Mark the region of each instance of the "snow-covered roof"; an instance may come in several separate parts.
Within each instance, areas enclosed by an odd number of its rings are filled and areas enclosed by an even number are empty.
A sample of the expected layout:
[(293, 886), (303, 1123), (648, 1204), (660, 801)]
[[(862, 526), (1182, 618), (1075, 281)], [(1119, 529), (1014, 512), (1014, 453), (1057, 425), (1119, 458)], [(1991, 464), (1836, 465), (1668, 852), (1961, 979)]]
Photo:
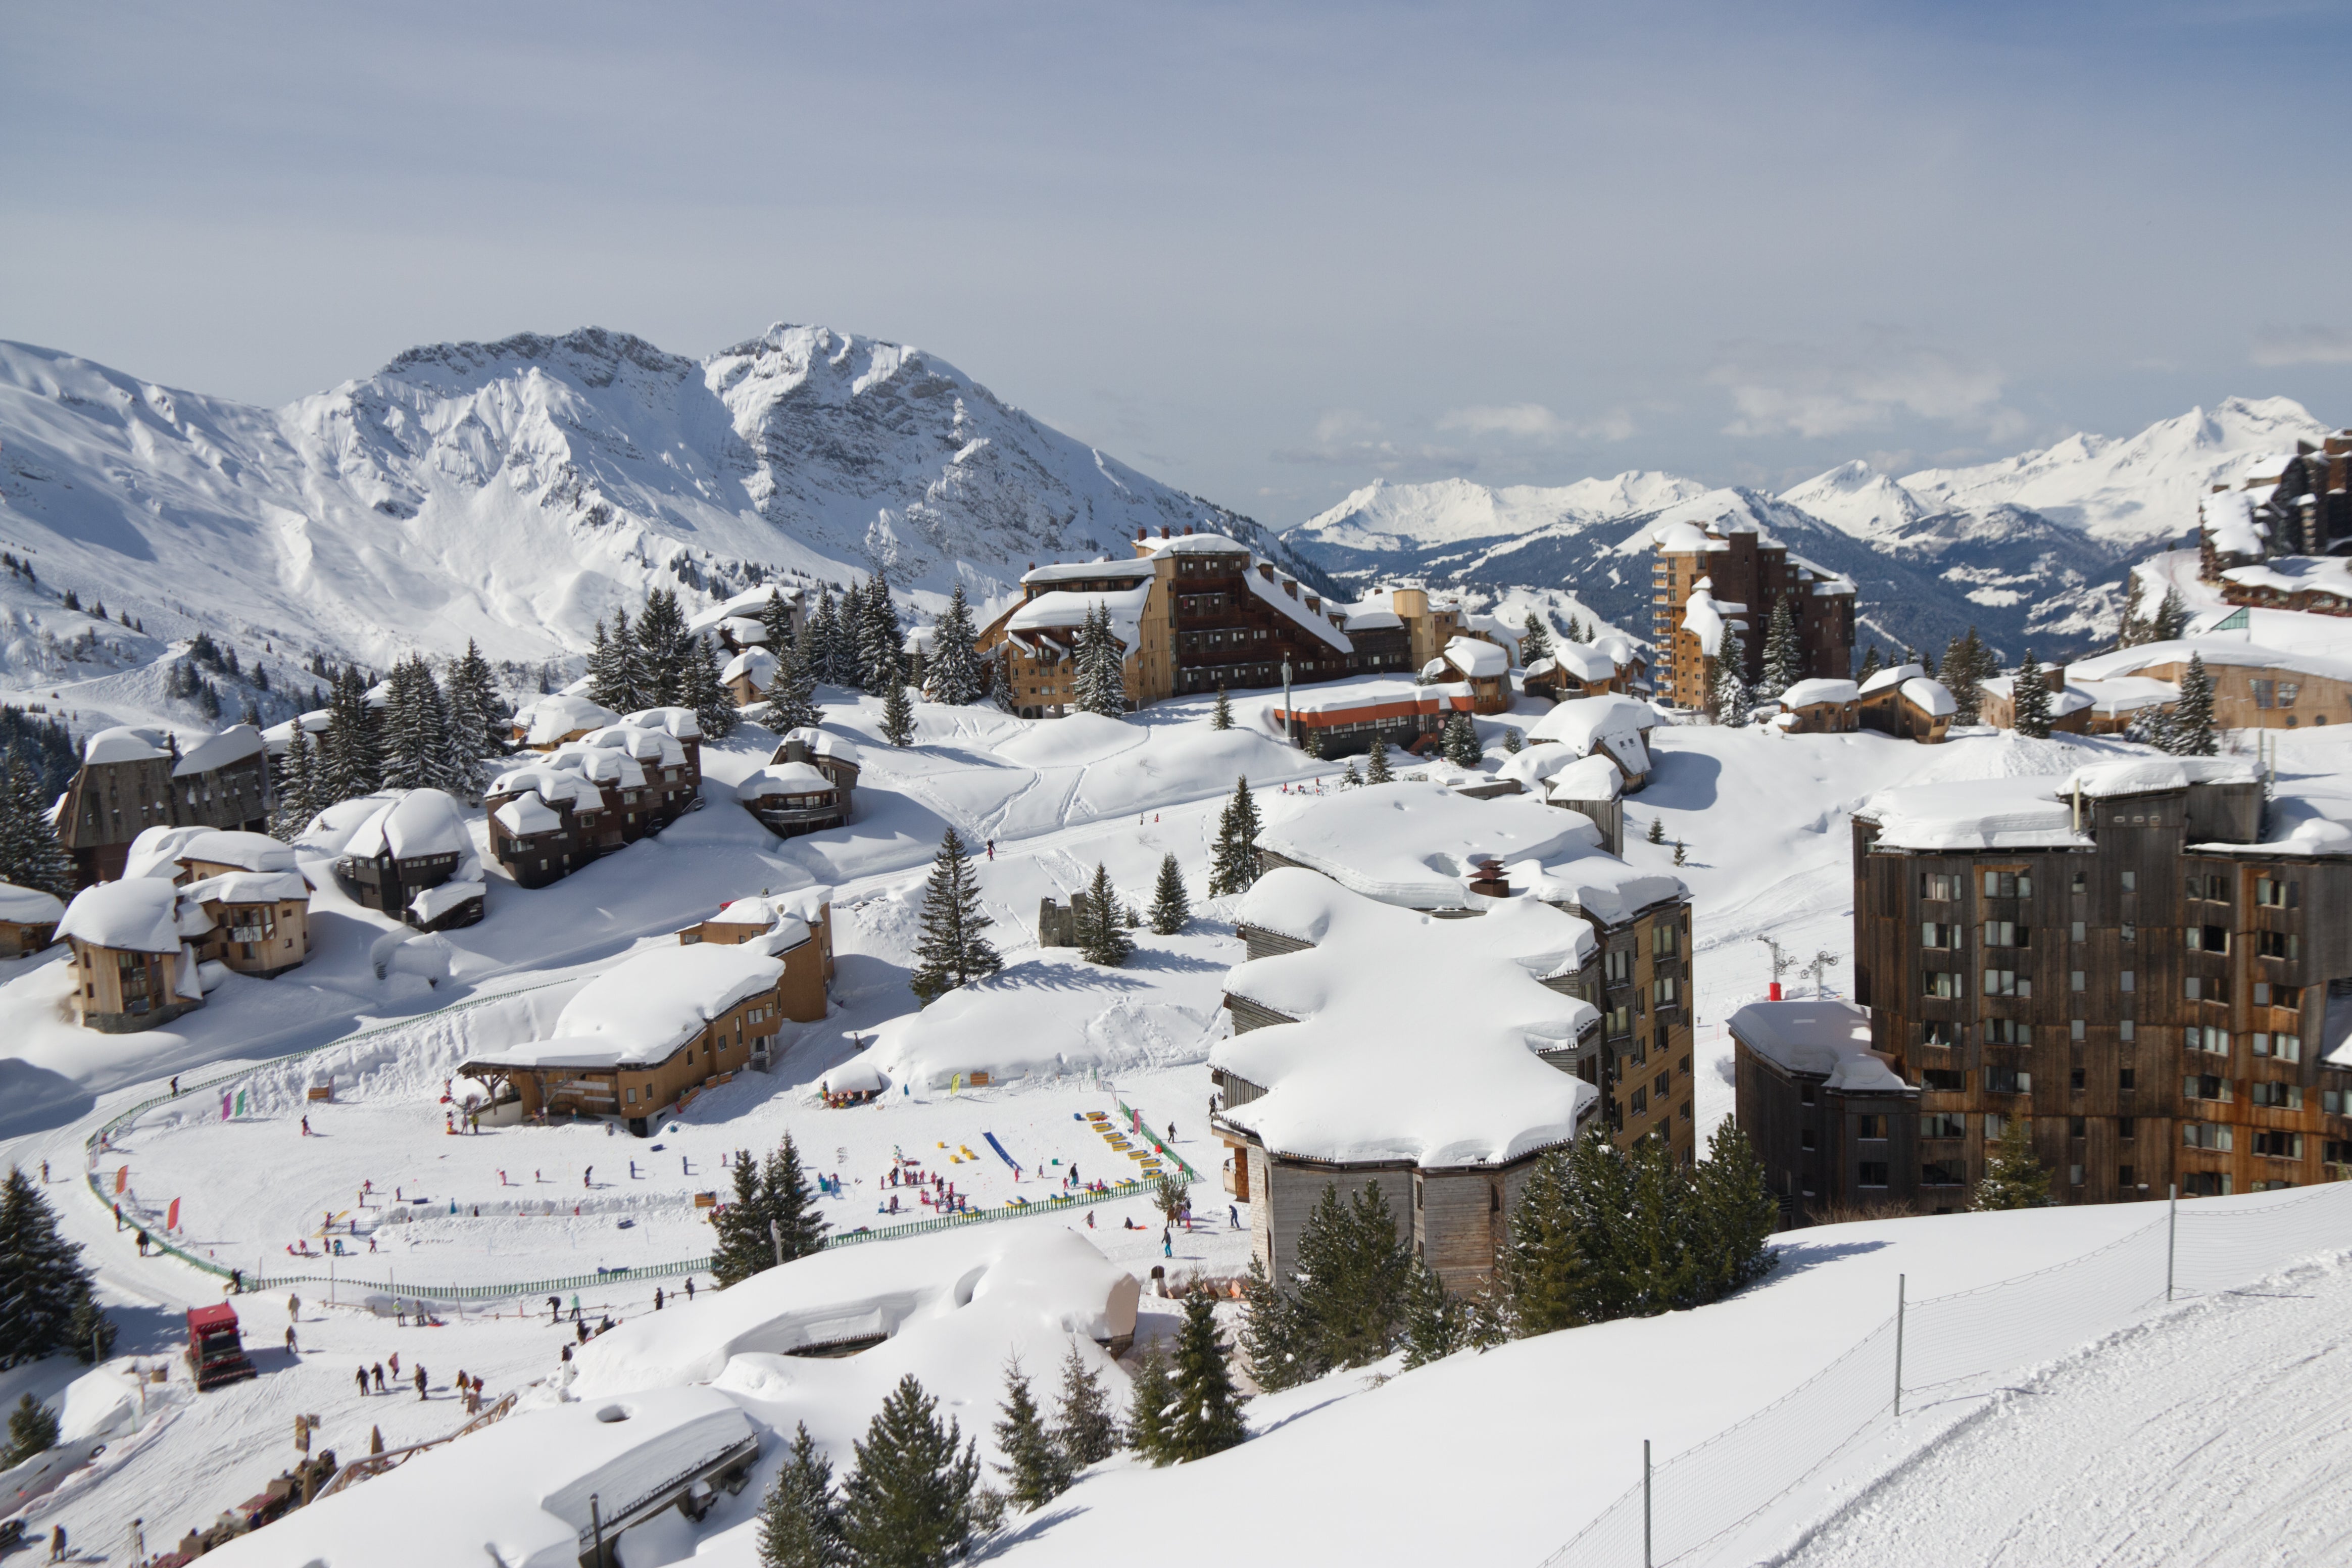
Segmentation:
[(401, 792), (388, 800), (353, 832), (343, 847), (342, 854), (362, 860), (387, 852), (397, 861), (444, 854), (457, 854), (462, 861), (472, 855), (471, 840), (459, 808), (452, 797), (441, 790), (424, 788)]
[(2221, 574), (2225, 580), (2246, 586), (2266, 588), (2287, 594), (2316, 591), (2352, 600), (2352, 561), (2343, 557), (2280, 556), (2261, 564), (2225, 569)]
[(1108, 613), (1112, 634), (1130, 654), (1140, 647), (1139, 625), (1152, 585), (1148, 583), (1130, 589), (1102, 592), (1053, 590), (1020, 604), (1007, 622), (1007, 635), (1018, 641), (1024, 651), (1034, 651), (1034, 644), (1020, 634), (1048, 630), (1069, 631), (1081, 627), (1088, 617), (1098, 611)]
[(1019, 581), (1024, 584), (1083, 581), (1102, 581), (1116, 580), (1145, 584), (1157, 575), (1158, 566), (1151, 558), (1143, 557), (1117, 561), (1105, 560), (1087, 563), (1054, 563), (1027, 571)]
[(1166, 553), (1188, 554), (1203, 553), (1231, 554), (1234, 553), (1250, 554), (1248, 546), (1227, 536), (1205, 532), (1197, 532), (1163, 538), (1153, 536), (1139, 542), (1154, 554)]
[(499, 805), (492, 813), (492, 817), (510, 834), (521, 838), (558, 830), (563, 826), (563, 817), (548, 805), (542, 796), (536, 793), (525, 793)]
[(47, 924), (56, 922), (64, 913), (65, 904), (52, 894), (0, 881), (0, 921), (22, 924)]
[[(561, 1011), (550, 1039), (475, 1058), (487, 1063), (521, 1063), (522, 1055), (562, 1047), (608, 1052), (614, 1064), (651, 1065), (661, 1061), (730, 1008), (762, 991), (772, 989), (783, 973), (783, 963), (751, 945), (697, 944), (651, 947), (601, 973), (578, 991)], [(574, 1054), (549, 1059), (586, 1060)]]
[[(567, 800), (577, 809), (596, 809), (602, 805), (603, 795), (587, 764), (607, 760), (616, 773), (614, 782), (622, 787), (642, 787), (643, 772), (635, 769), (635, 761), (609, 752), (589, 754), (559, 751), (546, 762), (504, 771), (493, 779), (486, 795), (492, 796), (532, 793), (548, 807)], [(634, 780), (617, 775), (623, 765), (637, 773)]]
[(1728, 1026), (1737, 1038), (1788, 1072), (1824, 1076), (1827, 1087), (1853, 1092), (1903, 1092), (1907, 1087), (1884, 1058), (1870, 1050), (1871, 1026), (1868, 1010), (1836, 997), (1811, 1000), (1750, 1003), (1734, 1012)]
[(2252, 763), (2238, 759), (2158, 756), (2092, 763), (2080, 767), (2057, 785), (2056, 795), (2069, 797), (2078, 789), (2085, 797), (2104, 798), (2181, 790), (2191, 784), (2252, 784), (2258, 780), (2261, 773)]
[(559, 693), (541, 697), (518, 710), (513, 723), (525, 731), (524, 742), (532, 746), (551, 745), (580, 731), (593, 730), (615, 722), (617, 716), (583, 695)]
[(183, 860), (194, 860), (229, 866), (254, 871), (292, 870), (296, 863), (291, 847), (263, 834), (194, 826), (155, 826), (143, 829), (133, 840), (126, 854), (124, 877), (159, 877), (168, 881), (179, 876)]
[(2260, 557), (2263, 552), (2267, 527), (2253, 517), (2252, 493), (2242, 489), (2207, 494), (2200, 502), (2203, 523), (2217, 552)]
[(1879, 670), (1862, 683), (1860, 689), (1863, 695), (1870, 696), (1914, 679), (1924, 677), (1925, 668), (1917, 663), (1906, 663)]
[(742, 617), (730, 617), (720, 622), (718, 628), (722, 636), (741, 646), (764, 645), (767, 640), (767, 632), (763, 624), (757, 620)]
[(291, 746), (297, 727), (312, 737), (322, 735), (331, 724), (331, 710), (320, 709), (305, 712), (293, 719), (268, 727), (262, 731), (264, 741), (271, 755), (282, 754)]
[(180, 889), (170, 882), (147, 877), (102, 883), (80, 890), (65, 909), (56, 933), (60, 940), (70, 937), (104, 948), (154, 953), (178, 952), (182, 940), (178, 917)]
[(1702, 552), (1709, 551), (1728, 551), (1728, 542), (1708, 536), (1705, 530), (1688, 521), (1667, 522), (1654, 535), (1655, 547), (1662, 552), (1679, 553)]
[(310, 885), (299, 872), (291, 869), (268, 872), (239, 871), (212, 876), (182, 886), (181, 895), (191, 903), (256, 904), (309, 900)]
[(685, 764), (686, 755), (682, 741), (665, 730), (625, 721), (591, 731), (575, 742), (558, 748), (557, 757), (579, 756), (587, 752), (606, 751), (657, 766), (677, 767)]
[(2168, 666), (2185, 666), (2193, 653), (2208, 666), (2268, 668), (2352, 681), (2352, 660), (2246, 641), (2235, 633), (2208, 635), (2146, 644), (2082, 659), (2069, 666), (2069, 679), (2103, 679)]
[(1483, 860), (1550, 859), (1598, 843), (1598, 830), (1589, 819), (1522, 795), (1475, 801), (1437, 783), (1400, 780), (1317, 798), (1263, 827), (1256, 844), (1370, 898), (1420, 910), (1471, 908), (1466, 882)]
[(1501, 679), (1507, 674), (1510, 661), (1507, 652), (1499, 646), (1478, 638), (1456, 637), (1448, 641), (1444, 658), (1454, 668), (1474, 679)]
[(1465, 680), (1424, 685), (1404, 677), (1358, 677), (1339, 681), (1294, 689), (1287, 710), (1278, 698), (1265, 710), (1270, 721), (1278, 725), (1289, 715), (1346, 714), (1370, 710), (1393, 710), (1398, 717), (1409, 712), (1430, 713), (1471, 709), (1475, 700), (1473, 689)]
[(265, 752), (265, 742), (257, 728), (247, 724), (238, 724), (194, 742), (187, 748), (173, 770), (173, 777), (184, 777), (213, 772)]
[[(1534, 860), (1507, 862), (1504, 870), (1511, 886), (1529, 898), (1578, 911), (1606, 926), (1619, 926), (1654, 905), (1688, 898), (1688, 888), (1669, 873), (1642, 871), (1595, 843), (1540, 863)], [(1562, 815), (1581, 816), (1570, 810)]]
[(797, 920), (812, 926), (824, 919), (834, 890), (830, 885), (814, 884), (782, 893), (765, 894), (736, 900), (721, 907), (712, 919), (721, 922), (766, 926), (788, 920)]
[(750, 773), (737, 786), (738, 799), (749, 802), (773, 795), (830, 793), (835, 789), (834, 783), (812, 765), (805, 763), (789, 762), (767, 764)]
[(2073, 828), (2071, 802), (2058, 798), (2050, 778), (1989, 779), (1910, 786), (1878, 792), (1865, 798), (1854, 810), (1855, 816), (1878, 824), (1877, 843), (1882, 847), (1927, 852), (2018, 848), (2089, 847), (2094, 840)]
[[(2112, 716), (2179, 702), (2180, 692), (2178, 684), (2146, 677), (2120, 676), (2095, 681), (2075, 682), (2069, 678), (2068, 695), (2082, 693), (2094, 711), (2104, 716)], [(2074, 710), (2053, 704), (2053, 715)]]
[(1957, 713), (1957, 703), (1950, 691), (1938, 681), (1922, 677), (1904, 680), (1902, 687), (1902, 698), (1932, 717), (1948, 717)]
[(1648, 771), (1645, 736), (1656, 724), (1656, 712), (1647, 704), (1620, 694), (1605, 694), (1564, 700), (1537, 721), (1527, 735), (1531, 743), (1558, 743), (1584, 757), (1603, 745), (1622, 766), (1638, 774)]
[(1563, 641), (1554, 647), (1550, 658), (1558, 668), (1587, 683), (1614, 679), (1620, 664), (1610, 651), (1599, 646)]
[(762, 647), (750, 647), (733, 655), (720, 671), (721, 682), (730, 682), (740, 678), (748, 679), (753, 686), (763, 689), (772, 685), (779, 662), (775, 656)]
[(1599, 1022), (1593, 1005), (1545, 987), (1542, 979), (1575, 972), (1593, 943), (1589, 926), (1530, 900), (1501, 901), (1478, 920), (1443, 920), (1361, 897), (1305, 869), (1281, 868), (1260, 879), (1242, 901), (1237, 919), (1314, 942), (1312, 948), (1242, 963), (1227, 975), (1225, 991), (1297, 1020), (1231, 1036), (1213, 1048), (1211, 1064), (1266, 1091), (1221, 1114), (1277, 1154), (1342, 1163), (1405, 1160), (1425, 1168), (1504, 1163), (1572, 1138), (1599, 1100), (1597, 1089), (1543, 1062), (1536, 1053), (1569, 1047)]
[(693, 709), (678, 706), (664, 706), (635, 711), (625, 716), (621, 722), (634, 728), (660, 731), (678, 740), (701, 740), (702, 734), (698, 716)]
[(1744, 604), (1717, 600), (1714, 595), (1708, 580), (1701, 579), (1694, 587), (1685, 603), (1682, 626), (1697, 639), (1702, 650), (1711, 653), (1719, 646), (1727, 624), (1744, 631), (1748, 625), (1745, 616), (1747, 607)]
[(1624, 776), (1610, 758), (1600, 754), (1575, 760), (1551, 773), (1547, 780), (1546, 798), (1552, 801), (1603, 801), (1620, 798)]
[(119, 726), (99, 731), (89, 736), (85, 744), (82, 762), (89, 765), (152, 760), (168, 756), (165, 732), (158, 729), (144, 727)]
[[(2063, 690), (2050, 693), (2049, 712), (2052, 719), (2059, 718), (2093, 707), (2096, 700), (2093, 689), (2070, 681)], [(1981, 682), (1982, 690), (1988, 695), (2013, 701), (2016, 678), (2005, 675), (1988, 678)]]
[(803, 600), (803, 589), (776, 583), (768, 583), (737, 595), (721, 604), (700, 611), (688, 621), (688, 631), (698, 633), (711, 630), (730, 620), (750, 619), (755, 624), (772, 600), (780, 597), (796, 605)]
[(1860, 694), (1859, 687), (1851, 680), (1823, 678), (1814, 678), (1795, 682), (1783, 692), (1780, 701), (1784, 709), (1791, 710), (1821, 704), (1843, 704), (1857, 701)]
[(409, 899), (407, 908), (419, 921), (428, 923), (436, 921), (467, 903), (483, 899), (485, 895), (484, 883), (474, 879), (452, 879), (429, 888), (417, 889)]
[(1811, 578), (1810, 594), (1819, 596), (1850, 596), (1857, 594), (1857, 586), (1851, 577), (1791, 552), (1788, 557), (1789, 565), (1797, 568), (1801, 580)]
[(1244, 580), (1252, 594), (1271, 605), (1290, 621), (1332, 648), (1342, 653), (1352, 652), (1352, 645), (1345, 634), (1333, 625), (1327, 612), (1308, 609), (1302, 597), (1295, 597), (1278, 583), (1267, 581), (1256, 569), (1255, 561), (1252, 569), (1244, 574)]
[(797, 742), (803, 743), (812, 753), (852, 766), (860, 766), (863, 755), (855, 743), (833, 732), (816, 727), (803, 727), (787, 731), (780, 738), (779, 752), (786, 743)]
[[(592, 1496), (606, 1521), (660, 1497), (680, 1479), (716, 1463), (753, 1438), (757, 1430), (740, 1405), (711, 1386), (674, 1386), (523, 1409), (457, 1442), (427, 1450), (371, 1481), (289, 1513), (268, 1529), (231, 1540), (212, 1552), (219, 1568), (407, 1568), (414, 1564), (501, 1563), (533, 1568), (566, 1568), (589, 1553)], [(704, 1300), (715, 1313), (722, 1298), (714, 1292)]]

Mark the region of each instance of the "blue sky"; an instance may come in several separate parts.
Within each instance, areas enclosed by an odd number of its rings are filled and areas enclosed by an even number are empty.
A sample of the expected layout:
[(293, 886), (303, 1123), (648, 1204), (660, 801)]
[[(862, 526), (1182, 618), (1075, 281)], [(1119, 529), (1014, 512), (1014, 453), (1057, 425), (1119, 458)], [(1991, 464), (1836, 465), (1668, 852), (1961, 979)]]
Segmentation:
[(1641, 467), (1779, 486), (1856, 455), (1900, 467), (2004, 453), (2080, 428), (2116, 434), (2232, 394), (2295, 395), (2322, 418), (2352, 422), (2351, 219), (2341, 194), (2352, 109), (2333, 66), (2352, 44), (2347, 5), (982, 5), (34, 6), (0, 7), (0, 335), (68, 349), (169, 384), (272, 403), (367, 373), (413, 343), (599, 323), (699, 355), (790, 320), (919, 343), (1045, 418), (1173, 482), (1285, 526), (1376, 477), (1544, 483)]

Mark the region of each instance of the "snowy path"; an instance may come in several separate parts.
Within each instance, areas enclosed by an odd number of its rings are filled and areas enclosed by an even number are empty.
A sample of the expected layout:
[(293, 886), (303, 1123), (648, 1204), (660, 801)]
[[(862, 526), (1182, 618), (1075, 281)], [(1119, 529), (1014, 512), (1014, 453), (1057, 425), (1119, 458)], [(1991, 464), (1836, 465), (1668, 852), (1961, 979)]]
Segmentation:
[(1937, 1568), (1945, 1564), (2005, 1568), (2093, 1563), (2122, 1568), (2338, 1563), (2352, 1558), (2352, 1510), (2340, 1484), (2352, 1458), (2352, 1268), (2341, 1263), (2301, 1269), (2260, 1288), (2210, 1298), (2119, 1332), (2048, 1369), (1967, 1418), (1774, 1563), (1795, 1568)]

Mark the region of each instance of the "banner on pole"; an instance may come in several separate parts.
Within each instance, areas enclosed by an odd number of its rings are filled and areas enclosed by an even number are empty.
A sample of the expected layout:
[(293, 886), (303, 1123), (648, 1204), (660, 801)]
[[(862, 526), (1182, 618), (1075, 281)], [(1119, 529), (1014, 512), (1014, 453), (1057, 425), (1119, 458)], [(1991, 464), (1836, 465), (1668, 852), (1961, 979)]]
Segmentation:
[(126, 1193), (128, 1168), (126, 1164), (118, 1168), (114, 1187), (115, 1194), (119, 1195)]
[(179, 1227), (179, 1216), (182, 1199), (175, 1197), (169, 1204), (165, 1229), (175, 1230)]

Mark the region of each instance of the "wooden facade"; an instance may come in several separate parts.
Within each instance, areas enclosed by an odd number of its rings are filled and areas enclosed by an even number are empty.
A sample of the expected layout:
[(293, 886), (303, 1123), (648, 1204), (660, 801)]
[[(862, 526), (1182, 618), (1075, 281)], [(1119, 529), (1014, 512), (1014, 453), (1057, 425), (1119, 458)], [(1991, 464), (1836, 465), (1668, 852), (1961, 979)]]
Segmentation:
[(2176, 1183), (2184, 1194), (2244, 1192), (2326, 1181), (2352, 1162), (2352, 1069), (2322, 1060), (2352, 1026), (2352, 857), (2266, 855), (2261, 848), (2262, 786), (2229, 782), (2084, 800), (2084, 846), (1928, 854), (1882, 847), (1877, 824), (1855, 817), (1853, 855), (1857, 999), (1871, 1008), (1874, 1046), (1921, 1089), (1918, 1202), (1939, 1210), (1961, 1207), (1996, 1136), (1986, 1119), (2024, 1117), (2061, 1204), (2159, 1198)]
[(526, 1063), (492, 1058), (463, 1064), (459, 1072), (486, 1083), (494, 1103), (518, 1098), (524, 1117), (562, 1116), (617, 1117), (638, 1137), (650, 1136), (654, 1124), (703, 1089), (726, 1082), (736, 1073), (770, 1062), (773, 1038), (785, 1014), (781, 984), (777, 992), (762, 992), (734, 1005), (695, 1036), (656, 1059), (611, 1062), (591, 1055), (571, 1062), (553, 1056)]
[(1687, 525), (1662, 532), (1653, 567), (1653, 640), (1664, 657), (1660, 695), (1679, 707), (1695, 710), (1706, 706), (1706, 664), (1715, 652), (1683, 626), (1685, 605), (1703, 581), (1717, 601), (1740, 606), (1747, 679), (1751, 687), (1762, 680), (1765, 636), (1777, 604), (1788, 600), (1802, 649), (1802, 677), (1844, 679), (1851, 674), (1854, 627), (1854, 587), (1842, 576), (1790, 553), (1787, 548), (1753, 531), (1703, 531)]
[(74, 1005), (78, 1023), (100, 1032), (130, 1033), (158, 1026), (203, 1005), (203, 999), (179, 946), (168, 952), (149, 952), (103, 946), (69, 936), (75, 987)]
[(79, 887), (121, 877), (131, 841), (153, 826), (199, 826), (265, 832), (271, 805), (265, 746), (257, 730), (240, 725), (201, 741), (183, 758), (176, 737), (131, 730), (101, 731), (86, 744), (84, 763), (69, 784), (57, 823), (60, 843), (75, 861)]

